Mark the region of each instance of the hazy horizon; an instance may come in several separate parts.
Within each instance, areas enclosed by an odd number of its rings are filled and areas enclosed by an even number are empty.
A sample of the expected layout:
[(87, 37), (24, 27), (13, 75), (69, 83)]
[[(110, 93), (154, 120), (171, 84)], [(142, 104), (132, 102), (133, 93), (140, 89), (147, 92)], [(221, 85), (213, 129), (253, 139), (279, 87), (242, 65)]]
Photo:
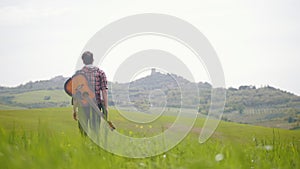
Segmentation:
[[(235, 86), (226, 86), (226, 90), (227, 89), (231, 87), (238, 89), (241, 86), (255, 86), (256, 88), (260, 88), (268, 86), (273, 87), (277, 89), (281, 89), (280, 90), (289, 92), (298, 96), (300, 96), (300, 95), (291, 91), (286, 90), (272, 85), (264, 85), (258, 86), (250, 84), (241, 84), (243, 85)], [(45, 80), (50, 80), (57, 77), (61, 76), (65, 78), (68, 78), (72, 76), (70, 75), (71, 76), (58, 75), (51, 77), (47, 79), (44, 79), (32, 80), (13, 86), (4, 86), (0, 85), (0, 87), (13, 87), (11, 88), (17, 87), (21, 85), (25, 85), (27, 83), (31, 82), (35, 82)], [(137, 76), (133, 79), (131, 79), (132, 81), (140, 79), (145, 77), (151, 75), (151, 74), (150, 70), (149, 72), (143, 74), (139, 76)], [(128, 83), (129, 81), (124, 82), (114, 81), (110, 81), (108, 82), (119, 83)], [(211, 84), (210, 82), (206, 81), (196, 81), (196, 83), (201, 83), (199, 82), (205, 83), (207, 83)], [(160, 72), (161, 73), (165, 74), (166, 73)], [(183, 78), (187, 79), (184, 77), (183, 77)], [(191, 82), (188, 78), (187, 80), (189, 80)]]

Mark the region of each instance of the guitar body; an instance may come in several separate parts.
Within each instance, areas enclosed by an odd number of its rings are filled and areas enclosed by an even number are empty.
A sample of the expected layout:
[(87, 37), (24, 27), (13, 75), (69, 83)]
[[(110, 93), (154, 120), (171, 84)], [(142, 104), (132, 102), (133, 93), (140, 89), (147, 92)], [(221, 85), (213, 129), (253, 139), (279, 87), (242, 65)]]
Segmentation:
[(65, 92), (70, 96), (71, 96), (77, 100), (78, 101), (80, 101), (83, 106), (88, 106), (89, 104), (88, 99), (91, 100), (95, 100), (95, 92), (92, 90), (91, 89), (88, 81), (85, 75), (83, 74), (75, 74), (73, 77), (68, 79), (65, 84), (64, 87)]

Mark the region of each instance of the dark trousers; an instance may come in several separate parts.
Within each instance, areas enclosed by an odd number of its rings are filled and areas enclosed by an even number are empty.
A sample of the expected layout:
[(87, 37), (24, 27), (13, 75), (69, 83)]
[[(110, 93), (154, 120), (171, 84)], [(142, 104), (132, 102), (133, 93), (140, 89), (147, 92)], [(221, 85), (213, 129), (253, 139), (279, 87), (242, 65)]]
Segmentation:
[[(98, 133), (100, 128), (100, 121), (101, 119), (99, 114), (90, 106), (82, 106), (81, 112), (82, 114), (80, 120), (78, 122), (78, 126), (80, 131), (82, 135), (86, 136), (87, 134), (86, 132), (88, 128), (88, 124), (89, 125), (92, 131), (96, 133)], [(101, 111), (102, 106), (99, 103), (98, 106)], [(81, 124), (82, 123), (84, 124)]]

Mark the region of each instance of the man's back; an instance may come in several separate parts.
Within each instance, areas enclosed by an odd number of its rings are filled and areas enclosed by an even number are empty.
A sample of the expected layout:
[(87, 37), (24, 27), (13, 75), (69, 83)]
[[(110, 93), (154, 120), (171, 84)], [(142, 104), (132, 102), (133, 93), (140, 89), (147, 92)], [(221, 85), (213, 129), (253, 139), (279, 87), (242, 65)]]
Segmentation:
[(94, 90), (96, 96), (97, 104), (101, 104), (101, 102), (103, 99), (101, 96), (101, 90), (106, 90), (107, 88), (107, 81), (105, 73), (97, 67), (90, 65), (85, 65), (81, 70), (77, 71), (77, 73), (81, 73), (85, 75), (89, 83), (92, 90)]

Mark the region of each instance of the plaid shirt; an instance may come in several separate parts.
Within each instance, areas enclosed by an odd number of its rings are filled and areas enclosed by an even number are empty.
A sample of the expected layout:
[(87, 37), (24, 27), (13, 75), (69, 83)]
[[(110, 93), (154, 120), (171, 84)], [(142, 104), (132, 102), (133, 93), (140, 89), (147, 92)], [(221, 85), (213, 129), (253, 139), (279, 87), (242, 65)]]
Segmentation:
[(97, 103), (100, 104), (102, 99), (103, 99), (101, 94), (101, 90), (105, 90), (108, 89), (107, 84), (107, 79), (105, 74), (103, 70), (102, 70), (97, 67), (89, 65), (85, 65), (81, 70), (77, 71), (77, 73), (82, 73), (86, 76), (88, 81), (91, 86), (92, 89), (95, 89), (95, 92)]

